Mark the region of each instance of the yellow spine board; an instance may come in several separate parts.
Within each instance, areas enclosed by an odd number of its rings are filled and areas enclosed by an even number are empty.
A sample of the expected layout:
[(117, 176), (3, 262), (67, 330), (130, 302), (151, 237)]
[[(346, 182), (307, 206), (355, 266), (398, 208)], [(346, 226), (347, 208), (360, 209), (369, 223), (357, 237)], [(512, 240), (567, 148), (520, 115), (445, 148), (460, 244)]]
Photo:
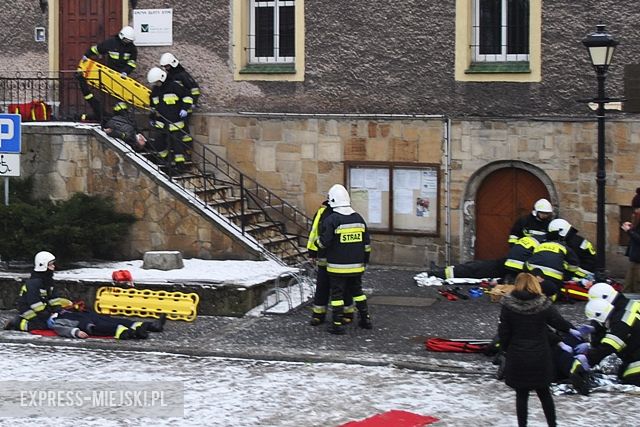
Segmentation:
[(118, 99), (126, 102), (140, 108), (149, 109), (150, 89), (130, 77), (123, 77), (116, 71), (102, 64), (90, 59), (79, 62), (78, 68), (89, 85), (94, 87)]
[(197, 316), (197, 306), (199, 302), (199, 296), (194, 293), (190, 293), (144, 290), (119, 288), (115, 287), (102, 287), (97, 290), (95, 305), (95, 311), (102, 314), (144, 317), (158, 317), (163, 313), (167, 314), (167, 319), (191, 321), (195, 320)]

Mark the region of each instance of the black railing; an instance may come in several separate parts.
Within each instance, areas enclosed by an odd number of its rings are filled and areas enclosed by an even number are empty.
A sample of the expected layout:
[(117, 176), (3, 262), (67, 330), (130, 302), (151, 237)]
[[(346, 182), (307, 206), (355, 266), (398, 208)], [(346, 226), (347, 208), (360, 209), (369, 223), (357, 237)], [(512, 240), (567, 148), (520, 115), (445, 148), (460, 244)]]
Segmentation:
[[(302, 261), (304, 253), (301, 249), (306, 242), (307, 234), (311, 226), (311, 219), (303, 212), (274, 193), (254, 179), (248, 176), (214, 152), (211, 148), (194, 139), (191, 154), (193, 165), (192, 173), (203, 185), (203, 194), (208, 190), (213, 191), (222, 186), (230, 186), (240, 200), (238, 210), (230, 203), (229, 208), (240, 220), (240, 228), (243, 234), (247, 232), (248, 224), (245, 218), (249, 210), (259, 210), (267, 221), (277, 226), (283, 242), (290, 245), (298, 261)], [(41, 73), (17, 73), (13, 76), (0, 76), (0, 108), (4, 112), (14, 113), (19, 112), (25, 120), (76, 121), (85, 113), (91, 112), (91, 108), (84, 99), (80, 90), (75, 71), (63, 71), (52, 77), (48, 77)], [(95, 91), (93, 96), (98, 96), (104, 108), (114, 103), (113, 98), (105, 93), (122, 93), (123, 87), (109, 87), (97, 81), (104, 92)], [(153, 132), (145, 129), (147, 121), (147, 112), (141, 109), (136, 109), (131, 106), (139, 123), (143, 133)], [(33, 106), (45, 104), (48, 113), (44, 117), (27, 110)], [(133, 99), (136, 95), (130, 92), (123, 95), (125, 99)], [(200, 201), (207, 207), (211, 208), (206, 198)], [(167, 164), (168, 170), (173, 166)], [(290, 236), (296, 238), (291, 241)]]

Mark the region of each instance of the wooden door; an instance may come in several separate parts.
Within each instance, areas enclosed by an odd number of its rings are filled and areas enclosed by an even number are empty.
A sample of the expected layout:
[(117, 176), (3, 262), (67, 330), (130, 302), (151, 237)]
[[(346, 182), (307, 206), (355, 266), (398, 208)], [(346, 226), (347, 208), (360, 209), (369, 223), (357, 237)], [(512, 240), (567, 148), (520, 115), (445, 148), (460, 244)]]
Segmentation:
[(61, 102), (66, 106), (60, 110), (65, 111), (68, 116), (75, 112), (83, 112), (88, 108), (78, 88), (77, 83), (74, 78), (74, 73), (84, 53), (89, 47), (106, 39), (118, 33), (122, 26), (122, 0), (60, 0), (59, 21), (60, 46), (59, 51), (59, 67), (64, 83), (61, 88)]
[(487, 176), (479, 187), (476, 198), (476, 226), (475, 259), (497, 259), (505, 256), (508, 251), (507, 239), (511, 228), (516, 219), (531, 212), (533, 204), (540, 198), (549, 198), (549, 193), (544, 184), (533, 174), (525, 170), (517, 168), (504, 168), (496, 171)]

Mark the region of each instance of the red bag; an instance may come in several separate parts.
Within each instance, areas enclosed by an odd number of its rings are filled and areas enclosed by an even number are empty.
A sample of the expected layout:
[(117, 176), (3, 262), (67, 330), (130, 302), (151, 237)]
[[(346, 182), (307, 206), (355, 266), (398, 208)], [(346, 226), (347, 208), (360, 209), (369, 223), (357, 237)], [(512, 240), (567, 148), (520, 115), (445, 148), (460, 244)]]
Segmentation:
[(450, 352), (473, 353), (483, 352), (487, 347), (490, 340), (451, 340), (437, 337), (435, 338), (430, 338), (425, 341), (425, 346), (428, 351), (443, 352)]
[(114, 283), (126, 284), (133, 287), (133, 279), (131, 274), (130, 271), (126, 270), (117, 270), (112, 272), (112, 279)]
[(9, 114), (20, 114), (22, 121), (26, 122), (29, 121), (47, 121), (51, 119), (51, 106), (42, 100), (35, 99), (28, 103), (17, 103), (9, 104), (7, 108)]

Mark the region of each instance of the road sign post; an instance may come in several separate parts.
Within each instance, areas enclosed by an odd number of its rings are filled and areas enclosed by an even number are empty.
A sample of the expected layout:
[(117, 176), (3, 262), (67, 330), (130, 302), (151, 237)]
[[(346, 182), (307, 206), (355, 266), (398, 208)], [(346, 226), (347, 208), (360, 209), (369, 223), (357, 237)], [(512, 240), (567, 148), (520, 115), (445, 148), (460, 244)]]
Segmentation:
[(5, 205), (9, 205), (9, 176), (20, 176), (21, 129), (21, 116), (18, 114), (0, 114), (0, 176), (4, 176)]

